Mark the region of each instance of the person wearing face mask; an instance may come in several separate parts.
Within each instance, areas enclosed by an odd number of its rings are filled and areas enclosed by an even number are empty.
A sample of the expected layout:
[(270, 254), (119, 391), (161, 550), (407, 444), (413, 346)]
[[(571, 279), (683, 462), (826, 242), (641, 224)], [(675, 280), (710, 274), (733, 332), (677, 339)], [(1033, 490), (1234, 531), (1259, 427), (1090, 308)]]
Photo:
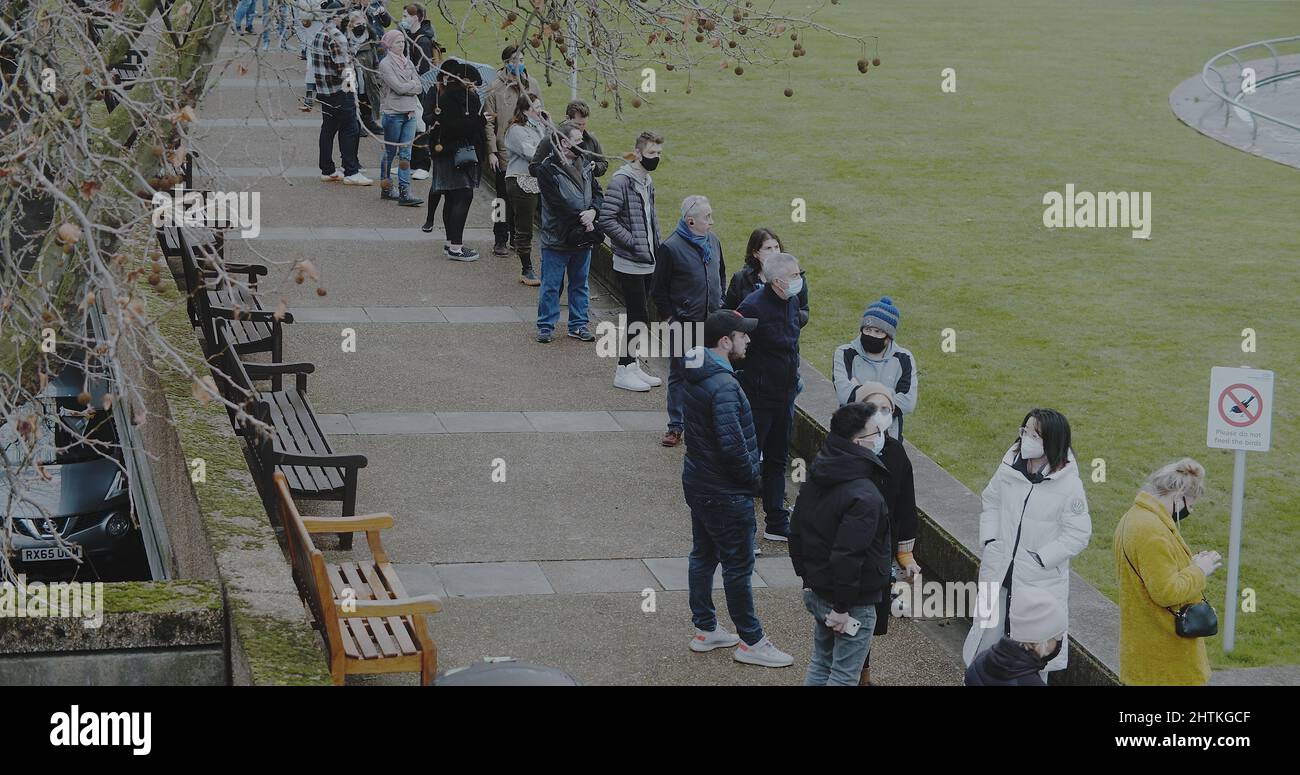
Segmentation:
[(537, 171), (542, 216), (541, 223), (541, 285), (538, 298), (537, 341), (544, 344), (553, 341), (555, 327), (559, 319), (559, 295), (568, 277), (568, 337), (591, 343), (595, 338), (588, 329), (589, 289), (588, 279), (592, 248), (601, 238), (595, 221), (602, 204), (603, 192), (589, 162), (585, 162), (576, 149), (582, 133), (574, 124), (563, 122), (552, 141), (553, 151)]
[[(655, 267), (655, 252), (661, 241), (655, 207), (655, 190), (651, 172), (659, 167), (664, 137), (657, 132), (643, 131), (636, 137), (633, 159), (614, 173), (606, 191), (597, 224), (610, 240), (614, 273), (625, 303), (628, 329), (636, 323), (649, 324), (648, 305)], [(662, 379), (646, 373), (640, 363), (639, 349), (649, 344), (644, 337), (634, 341), (624, 332), (623, 353), (616, 366), (614, 387), (632, 391), (644, 392), (662, 384)]]
[[(884, 447), (886, 426), (875, 420), (876, 409), (860, 402), (840, 407), (831, 417), (829, 433), (808, 470), (808, 481), (801, 487), (790, 523), (789, 544), (791, 564), (804, 583), (803, 602), (813, 618), (813, 646), (805, 681), (808, 686), (856, 686), (859, 681), (875, 632), (878, 603), (888, 595), (891, 543), (886, 501), (876, 481), (889, 476), (879, 456)], [(861, 625), (855, 631), (849, 627), (851, 618)]]
[(1192, 553), (1179, 528), (1205, 490), (1205, 470), (1197, 461), (1185, 457), (1152, 473), (1137, 495), (1133, 506), (1120, 520), (1115, 530), (1113, 546), (1119, 583), (1120, 623), (1120, 680), (1127, 685), (1205, 685), (1211, 674), (1204, 637), (1180, 637), (1176, 631), (1174, 615), (1184, 607), (1203, 601), (1207, 578), (1221, 566), (1221, 556), (1215, 550)]
[[(875, 481), (885, 500), (895, 552), (894, 557), (898, 573), (891, 568), (888, 581), (876, 608), (874, 637), (878, 639), (887, 633), (891, 612), (893, 582), (897, 580), (907, 581), (922, 571), (914, 556), (918, 528), (913, 468), (903, 443), (885, 433), (881, 438), (879, 450), (873, 449), (884, 465), (885, 475)], [(872, 412), (872, 419), (886, 431), (891, 427), (894, 416), (893, 392), (883, 384), (863, 383), (859, 398)], [(871, 652), (867, 651), (859, 686), (872, 686), (870, 671)]]
[[(399, 28), (407, 37), (409, 57), (415, 66), (418, 75), (423, 76), (432, 68), (441, 64), (444, 49), (437, 43), (433, 26), (426, 16), (424, 6), (412, 3), (404, 6)], [(413, 180), (426, 180), (431, 177), (432, 159), (432, 127), (422, 118), (417, 123), (421, 125), (413, 144), (411, 166)], [(426, 88), (421, 97), (425, 114), (431, 112), (437, 99), (436, 88)]]
[(1009, 614), (1009, 635), (1003, 637), (989, 649), (981, 653), (968, 667), (965, 676), (965, 686), (1047, 686), (1042, 676), (1045, 668), (1060, 651), (1065, 641), (1068, 619), (1065, 611), (1051, 592), (1029, 587), (1016, 597)]
[(726, 274), (721, 242), (713, 231), (713, 210), (708, 198), (702, 195), (690, 195), (682, 201), (680, 219), (675, 230), (660, 243), (656, 251), (652, 295), (658, 315), (668, 323), (671, 335), (667, 395), (668, 430), (660, 440), (661, 446), (674, 447), (681, 443), (683, 436), (683, 405), (686, 365), (684, 339), (695, 324), (703, 322), (711, 313), (720, 309)]
[[(978, 574), (981, 614), (977, 612), (963, 648), (963, 661), (969, 666), (980, 652), (987, 650), (1009, 632), (1008, 607), (1024, 589), (1035, 588), (1051, 593), (1067, 616), (1071, 559), (1087, 547), (1092, 531), (1088, 505), (1072, 446), (1068, 420), (1055, 410), (1034, 408), (1023, 418), (1017, 441), (1008, 449), (982, 496), (979, 536), (983, 549)], [(1061, 670), (1067, 667), (1068, 645), (1044, 667), (1044, 672)]]
[[(399, 30), (391, 30), (383, 35), (382, 44), (387, 53), (378, 66), (383, 92), (382, 101), (385, 107), (383, 115), (384, 144), (380, 163), (381, 197), (386, 200), (396, 200), (401, 206), (414, 207), (423, 203), (422, 199), (410, 195), (410, 171), (411, 145), (416, 133), (417, 119), (423, 109), (418, 95), (422, 90), (414, 65), (404, 53), (405, 39)], [(397, 157), (398, 192), (394, 194), (391, 180), (392, 164)]]
[[(525, 95), (530, 99), (541, 100), (540, 87), (528, 74), (524, 62), (524, 51), (519, 45), (509, 45), (501, 53), (502, 65), (483, 98), (483, 106), (487, 127), (487, 163), (490, 171), (495, 177), (494, 187), (497, 195), (505, 198), (505, 219), (493, 223), (494, 239), (493, 254), (500, 256), (508, 255), (514, 215), (509, 198), (504, 196), (507, 190), (506, 177), (509, 162), (505, 139), (520, 96)], [(543, 152), (549, 156), (550, 148)]]
[[(735, 309), (752, 293), (764, 284), (762, 277), (762, 262), (767, 256), (786, 251), (778, 235), (770, 229), (759, 227), (751, 233), (747, 246), (744, 266), (733, 275), (727, 289), (723, 304), (724, 309)], [(803, 284), (798, 295), (800, 303), (800, 326), (805, 326), (809, 319), (808, 286), (806, 272), (801, 270)]]
[[(716, 310), (703, 322), (704, 346), (693, 348), (688, 358), (699, 366), (686, 370), (685, 405), (686, 449), (682, 472), (683, 492), (691, 513), (692, 547), (688, 560), (688, 595), (695, 632), (688, 646), (694, 653), (735, 646), (734, 661), (775, 668), (793, 665), (793, 657), (777, 648), (764, 632), (755, 611), (752, 589), (754, 522), (753, 497), (759, 486), (758, 453), (750, 407), (735, 377), (735, 366), (746, 357), (749, 337), (759, 323), (734, 311)], [(727, 631), (718, 624), (712, 598), (713, 574), (721, 563), (727, 609), (738, 634)]]
[(886, 385), (894, 392), (895, 422), (889, 434), (900, 441), (903, 437), (903, 417), (915, 411), (918, 398), (917, 365), (912, 352), (894, 342), (901, 314), (890, 297), (886, 296), (871, 304), (863, 314), (858, 339), (837, 348), (833, 356), (832, 377), (838, 400), (841, 405), (861, 400), (860, 387), (864, 382), (877, 382)]
[(790, 513), (784, 502), (788, 454), (794, 411), (794, 403), (799, 391), (799, 293), (803, 282), (797, 259), (788, 253), (779, 253), (766, 257), (763, 266), (764, 287), (751, 293), (737, 308), (742, 315), (759, 319), (745, 368), (739, 379), (754, 410), (756, 432), (763, 457), (763, 502), (766, 525), (762, 536), (767, 540), (784, 541), (788, 539)]
[(378, 70), (379, 46), (371, 35), (365, 12), (361, 10), (353, 10), (346, 21), (348, 46), (353, 60), (356, 99), (358, 104), (361, 123), (367, 133), (378, 138), (383, 138), (385, 132), (379, 122), (380, 118), (378, 91), (380, 87)]
[[(355, 73), (349, 73), (351, 62), (347, 39), (341, 30), (348, 16), (340, 2), (332, 0), (321, 7), (331, 16), (312, 40), (308, 60), (310, 78), (322, 108), (322, 123), (319, 135), (319, 163), (322, 182), (343, 182), (348, 185), (371, 186), (372, 180), (360, 173), (360, 163), (357, 155), (360, 131), (356, 115), (357, 110), (354, 92)], [(332, 154), (336, 135), (342, 161), (343, 171), (337, 171)]]
[(539, 199), (539, 188), (537, 179), (529, 174), (529, 165), (535, 150), (541, 144), (546, 133), (545, 125), (550, 120), (539, 99), (520, 94), (510, 126), (505, 135), (505, 146), (507, 154), (507, 167), (505, 175), (505, 195), (510, 207), (518, 216), (513, 223), (512, 240), (521, 263), (520, 283), (535, 287), (540, 285), (532, 260), (532, 246), (534, 221)]

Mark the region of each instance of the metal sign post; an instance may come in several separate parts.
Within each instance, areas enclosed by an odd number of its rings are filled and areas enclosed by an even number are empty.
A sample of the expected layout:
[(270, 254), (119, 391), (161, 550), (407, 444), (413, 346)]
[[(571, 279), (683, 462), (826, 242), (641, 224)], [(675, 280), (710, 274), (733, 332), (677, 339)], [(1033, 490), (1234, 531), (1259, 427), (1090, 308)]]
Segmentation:
[(1230, 653), (1234, 648), (1240, 562), (1240, 547), (1243, 519), (1246, 451), (1268, 451), (1270, 444), (1273, 372), (1246, 368), (1213, 367), (1211, 374), (1207, 428), (1207, 447), (1233, 449), (1235, 458), (1231, 509), (1227, 577), (1224, 612), (1224, 651)]

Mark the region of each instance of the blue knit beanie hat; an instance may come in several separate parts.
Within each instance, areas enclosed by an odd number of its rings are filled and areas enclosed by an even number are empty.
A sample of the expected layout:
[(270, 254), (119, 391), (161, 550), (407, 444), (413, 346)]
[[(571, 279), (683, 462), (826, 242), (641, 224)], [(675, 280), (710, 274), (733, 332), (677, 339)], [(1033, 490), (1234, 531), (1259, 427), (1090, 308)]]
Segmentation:
[(886, 296), (868, 306), (862, 318), (859, 328), (870, 326), (876, 327), (886, 332), (891, 339), (896, 339), (896, 331), (899, 321), (899, 311), (894, 305), (890, 297)]

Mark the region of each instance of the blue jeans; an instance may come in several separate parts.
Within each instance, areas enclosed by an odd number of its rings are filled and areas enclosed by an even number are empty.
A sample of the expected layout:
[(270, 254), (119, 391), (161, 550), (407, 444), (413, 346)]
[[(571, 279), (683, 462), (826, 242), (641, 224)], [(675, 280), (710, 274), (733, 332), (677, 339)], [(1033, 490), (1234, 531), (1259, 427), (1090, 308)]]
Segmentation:
[(804, 605), (814, 619), (813, 648), (805, 679), (805, 686), (858, 686), (862, 669), (869, 652), (875, 626), (876, 610), (874, 605), (851, 606), (846, 613), (861, 622), (861, 627), (854, 636), (836, 632), (825, 625), (825, 618), (833, 609), (833, 604), (810, 590), (803, 590)]
[(398, 164), (399, 191), (408, 191), (410, 184), (410, 164), (412, 145), (416, 132), (417, 119), (414, 114), (384, 112), (381, 117), (385, 143), (381, 157), (380, 168), (380, 182), (390, 180), (392, 162), (395, 155), (407, 164)]
[(755, 532), (753, 500), (747, 495), (700, 497), (687, 494), (686, 499), (691, 510), (693, 545), (688, 558), (688, 578), (689, 600), (694, 625), (698, 630), (710, 632), (718, 626), (712, 598), (713, 575), (720, 562), (728, 612), (740, 638), (748, 645), (753, 645), (765, 636), (756, 614), (751, 585), (754, 562), (753, 548)]
[(589, 294), (588, 279), (591, 257), (590, 249), (582, 251), (562, 251), (543, 248), (541, 252), (541, 283), (538, 304), (537, 328), (539, 333), (552, 333), (559, 320), (559, 297), (564, 287), (566, 272), (568, 279), (568, 331), (574, 332), (587, 327), (588, 323)]

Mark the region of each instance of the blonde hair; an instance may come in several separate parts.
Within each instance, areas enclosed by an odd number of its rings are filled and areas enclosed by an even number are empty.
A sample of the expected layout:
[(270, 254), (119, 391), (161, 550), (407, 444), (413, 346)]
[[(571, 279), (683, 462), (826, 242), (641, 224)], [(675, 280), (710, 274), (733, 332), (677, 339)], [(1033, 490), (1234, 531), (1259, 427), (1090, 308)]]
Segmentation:
[(1150, 475), (1141, 490), (1160, 497), (1174, 493), (1180, 493), (1189, 498), (1198, 499), (1203, 495), (1205, 484), (1205, 469), (1200, 463), (1190, 458), (1183, 458), (1162, 467)]

